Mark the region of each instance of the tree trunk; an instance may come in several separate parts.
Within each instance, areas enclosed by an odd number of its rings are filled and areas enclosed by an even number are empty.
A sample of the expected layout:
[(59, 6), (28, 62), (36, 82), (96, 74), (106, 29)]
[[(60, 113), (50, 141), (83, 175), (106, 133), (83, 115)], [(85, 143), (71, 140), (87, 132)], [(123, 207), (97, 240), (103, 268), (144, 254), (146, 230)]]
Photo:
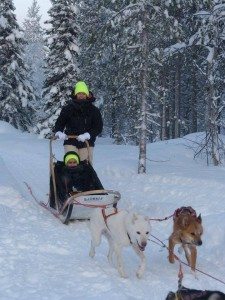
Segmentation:
[(161, 123), (161, 139), (162, 141), (166, 139), (166, 124), (167, 126), (166, 117), (166, 106), (165, 99), (163, 99), (162, 108)]
[(116, 99), (112, 98), (112, 105), (113, 103), (111, 110), (111, 118), (112, 122), (111, 129), (111, 136), (114, 140), (115, 139), (116, 131), (116, 111), (115, 104), (115, 100)]
[(120, 128), (120, 123), (118, 119), (117, 109), (116, 104), (116, 100), (114, 97), (112, 100), (113, 105), (112, 106), (111, 118), (112, 122), (111, 136), (114, 140), (114, 143), (117, 144), (122, 144), (123, 141)]
[(167, 116), (168, 118), (167, 112), (167, 108), (166, 93), (165, 80), (166, 76), (165, 75), (165, 71), (164, 66), (161, 73), (161, 81), (160, 79), (161, 85), (161, 89), (160, 94), (161, 92), (160, 98), (161, 104), (162, 102), (161, 115), (161, 140), (165, 140), (168, 138), (167, 135)]
[(205, 143), (209, 143), (210, 153), (212, 161), (215, 166), (218, 166), (220, 162), (219, 152), (218, 147), (219, 149), (218, 134), (217, 118), (218, 116), (218, 106), (216, 94), (215, 82), (214, 65), (216, 58), (216, 53), (217, 51), (215, 45), (212, 50), (211, 48), (212, 53), (212, 57), (208, 62), (207, 74), (208, 86), (208, 93), (206, 99), (206, 116), (205, 114), (206, 131), (209, 136), (207, 142)]
[(198, 131), (197, 126), (197, 92), (196, 75), (196, 70), (193, 66), (192, 73), (192, 86), (191, 101), (190, 105), (191, 103), (190, 111), (191, 109), (190, 116), (190, 132), (193, 133), (197, 132)]
[(180, 137), (180, 95), (181, 77), (181, 72), (180, 68), (181, 68), (180, 64), (181, 58), (179, 53), (177, 63), (176, 62), (175, 80), (175, 89), (174, 108), (174, 119), (175, 117), (174, 124), (174, 138), (176, 138)]
[(147, 51), (147, 40), (148, 42), (146, 25), (147, 21), (147, 13), (148, 12), (144, 11), (142, 21), (143, 27), (141, 35), (142, 55), (142, 66), (140, 74), (141, 88), (141, 125), (140, 132), (139, 153), (138, 174), (146, 173), (146, 146), (147, 126), (147, 107), (146, 103), (147, 93), (147, 69), (146, 65)]

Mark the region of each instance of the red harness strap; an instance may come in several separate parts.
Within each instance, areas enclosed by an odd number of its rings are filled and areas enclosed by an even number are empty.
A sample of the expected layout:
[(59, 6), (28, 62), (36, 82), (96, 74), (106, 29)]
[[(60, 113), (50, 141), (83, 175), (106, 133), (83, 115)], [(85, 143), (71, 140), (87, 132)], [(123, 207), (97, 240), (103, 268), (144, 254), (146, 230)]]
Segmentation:
[(103, 218), (107, 228), (110, 229), (108, 227), (107, 220), (109, 217), (118, 213), (118, 209), (116, 208), (114, 208), (114, 212), (108, 215), (106, 215), (105, 210), (105, 208), (103, 208), (102, 211)]
[(176, 210), (175, 211), (173, 217), (173, 219), (183, 213), (189, 214), (194, 217), (197, 218), (197, 215), (195, 210), (190, 206), (186, 207), (183, 207), (179, 208)]

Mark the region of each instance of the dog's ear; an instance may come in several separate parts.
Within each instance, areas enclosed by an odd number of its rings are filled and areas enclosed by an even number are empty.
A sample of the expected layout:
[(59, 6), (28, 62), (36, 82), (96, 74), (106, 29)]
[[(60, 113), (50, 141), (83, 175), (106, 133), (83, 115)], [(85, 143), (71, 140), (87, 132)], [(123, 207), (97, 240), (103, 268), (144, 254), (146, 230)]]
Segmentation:
[(135, 222), (138, 218), (137, 219), (137, 214), (133, 213), (132, 220), (132, 224), (136, 223)]
[(199, 216), (197, 218), (199, 223), (202, 223), (202, 218), (200, 213)]

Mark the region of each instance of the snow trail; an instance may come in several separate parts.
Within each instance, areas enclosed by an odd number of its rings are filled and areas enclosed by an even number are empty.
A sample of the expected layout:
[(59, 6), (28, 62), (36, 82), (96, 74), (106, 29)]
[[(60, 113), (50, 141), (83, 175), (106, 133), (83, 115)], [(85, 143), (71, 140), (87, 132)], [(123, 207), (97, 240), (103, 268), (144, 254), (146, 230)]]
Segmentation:
[[(140, 280), (134, 275), (139, 263), (132, 249), (127, 248), (124, 252), (125, 267), (129, 275), (129, 279), (121, 279), (116, 269), (107, 262), (107, 244), (105, 240), (97, 250), (95, 259), (89, 258), (90, 235), (87, 222), (75, 222), (68, 226), (64, 225), (47, 211), (35, 203), (24, 185), (24, 181), (28, 182), (37, 198), (41, 200), (47, 201), (49, 173), (49, 144), (47, 140), (40, 140), (37, 136), (17, 131), (4, 122), (0, 122), (0, 250), (0, 299), (8, 300), (49, 299), (59, 300), (86, 299), (115, 299), (119, 300), (138, 299), (164, 300), (168, 292), (177, 289), (178, 263), (172, 265), (168, 263), (166, 250), (150, 242), (146, 249), (148, 264), (144, 278)], [(152, 217), (162, 218), (173, 213), (177, 207), (192, 205), (197, 212), (202, 214), (204, 230), (203, 244), (198, 250), (197, 267), (221, 279), (225, 278), (225, 259), (224, 255), (225, 231), (225, 168), (206, 167), (201, 161), (193, 161), (191, 151), (183, 145), (182, 139), (148, 145), (149, 159), (167, 162), (148, 162), (148, 175), (137, 175), (137, 147), (111, 145), (109, 140), (99, 138), (95, 151), (94, 166), (104, 186), (121, 192), (122, 198), (119, 207), (134, 210)], [(194, 279), (188, 268), (184, 267), (184, 285), (192, 288), (220, 290), (225, 292), (225, 286), (199, 273), (198, 280)], [(172, 219), (161, 222), (152, 222), (152, 233), (166, 243), (172, 229)], [(59, 160), (63, 155), (63, 148), (61, 142), (55, 141), (54, 152)], [(180, 258), (185, 259), (183, 253)]]

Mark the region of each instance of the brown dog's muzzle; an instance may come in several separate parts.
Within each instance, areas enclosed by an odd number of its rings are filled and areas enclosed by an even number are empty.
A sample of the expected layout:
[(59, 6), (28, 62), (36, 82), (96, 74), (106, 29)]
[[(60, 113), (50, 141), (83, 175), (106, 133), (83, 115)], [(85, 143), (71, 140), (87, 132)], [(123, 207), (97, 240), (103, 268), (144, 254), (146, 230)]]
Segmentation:
[(192, 243), (197, 246), (201, 246), (202, 244), (202, 240), (200, 239), (201, 240), (193, 241)]

